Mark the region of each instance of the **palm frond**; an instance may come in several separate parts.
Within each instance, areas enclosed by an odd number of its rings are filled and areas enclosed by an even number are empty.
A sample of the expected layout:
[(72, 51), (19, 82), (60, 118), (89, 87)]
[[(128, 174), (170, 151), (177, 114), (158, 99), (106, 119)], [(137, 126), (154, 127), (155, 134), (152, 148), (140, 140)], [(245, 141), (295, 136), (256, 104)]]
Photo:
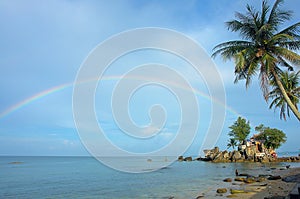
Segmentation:
[(300, 64), (300, 55), (292, 51), (285, 48), (279, 47), (274, 47), (275, 51), (274, 49), (274, 54), (278, 57), (282, 57), (287, 60), (294, 65), (299, 66)]
[(278, 34), (286, 34), (291, 36), (295, 39), (299, 39), (300, 26), (300, 22), (296, 23), (280, 31)]
[(240, 40), (242, 41), (233, 41), (225, 42), (220, 44), (215, 47), (214, 47), (213, 51), (215, 51), (212, 55), (212, 57), (216, 57), (219, 53), (225, 60), (233, 58), (236, 53), (238, 53), (244, 49), (250, 46), (253, 46), (252, 42), (244, 41)]
[(270, 6), (268, 5), (266, 0), (264, 0), (262, 1), (261, 16), (261, 22), (259, 23), (264, 24), (266, 24), (268, 19), (267, 20), (267, 15), (270, 9)]
[(268, 24), (270, 24), (274, 27), (274, 31), (278, 31), (277, 30), (279, 26), (279, 25), (286, 21), (291, 19), (292, 13), (292, 11), (288, 10), (289, 11), (281, 10), (279, 9), (279, 5), (283, 3), (285, 1), (281, 0), (276, 0), (271, 10), (269, 17)]

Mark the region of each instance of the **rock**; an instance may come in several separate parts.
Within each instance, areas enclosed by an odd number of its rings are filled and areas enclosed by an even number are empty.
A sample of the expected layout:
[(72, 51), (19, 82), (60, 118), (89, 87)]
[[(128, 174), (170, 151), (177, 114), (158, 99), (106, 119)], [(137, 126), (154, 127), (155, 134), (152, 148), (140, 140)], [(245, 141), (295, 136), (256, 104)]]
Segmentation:
[(230, 190), (231, 194), (244, 193), (246, 192), (243, 190), (236, 190), (232, 189)]
[(219, 148), (217, 147), (213, 148), (215, 149), (208, 150), (204, 150), (205, 156), (205, 158), (209, 159), (214, 160), (215, 158), (219, 153)]
[(300, 174), (298, 174), (294, 175), (288, 176), (282, 179), (284, 182), (299, 182), (300, 180)]
[(260, 177), (256, 178), (256, 181), (258, 182), (262, 182), (266, 181), (266, 178), (264, 177)]
[(213, 162), (229, 162), (230, 157), (228, 152), (226, 150), (222, 152), (219, 152), (212, 157), (210, 158), (213, 158)]
[(224, 159), (229, 159), (230, 157), (228, 152), (226, 151), (225, 150), (223, 155)]
[(266, 178), (271, 176), (272, 175), (264, 174), (259, 174), (258, 178), (259, 177), (261, 177)]
[(192, 161), (192, 157), (187, 157), (182, 160), (184, 161), (188, 161), (188, 162)]
[(226, 182), (232, 182), (232, 179), (231, 178), (227, 178), (222, 181)]
[(247, 177), (251, 175), (248, 174), (242, 173), (237, 176), (246, 176)]
[(253, 183), (257, 181), (253, 178), (251, 177), (249, 178), (247, 178), (243, 181), (246, 183)]
[(267, 179), (270, 180), (277, 180), (281, 179), (281, 176), (271, 176)]
[(231, 159), (234, 161), (241, 159), (242, 157), (241, 153), (238, 151), (234, 151)]
[(225, 188), (219, 188), (218, 190), (217, 188), (217, 193), (227, 193), (227, 189)]
[(179, 156), (178, 159), (179, 162), (182, 162), (184, 160), (183, 156)]
[(239, 196), (232, 194), (225, 197), (230, 198), (235, 198), (239, 197)]
[(236, 178), (233, 180), (243, 182), (245, 181), (245, 178)]
[(255, 154), (256, 150), (255, 146), (249, 146), (247, 147), (246, 147), (245, 151), (245, 155), (247, 159), (253, 159)]
[(205, 162), (210, 161), (212, 161), (212, 159), (210, 158), (203, 157), (205, 158), (200, 157), (199, 160), (200, 161), (207, 161)]
[(203, 159), (200, 157), (195, 158), (196, 161), (201, 161)]
[(267, 186), (269, 184), (266, 183), (264, 184), (258, 185), (261, 186)]

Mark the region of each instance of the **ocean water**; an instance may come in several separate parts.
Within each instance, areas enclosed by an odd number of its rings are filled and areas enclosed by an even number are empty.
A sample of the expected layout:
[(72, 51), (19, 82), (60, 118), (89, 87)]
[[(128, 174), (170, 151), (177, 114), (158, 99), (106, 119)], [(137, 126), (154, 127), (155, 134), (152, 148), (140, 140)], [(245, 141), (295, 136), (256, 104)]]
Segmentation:
[[(263, 174), (269, 171), (269, 167), (284, 167), (287, 163), (266, 164), (254, 163), (212, 163), (195, 161), (191, 162), (175, 162), (167, 167), (153, 172), (141, 173), (128, 173), (117, 171), (108, 167), (91, 157), (6, 157), (0, 157), (0, 198), (168, 198), (172, 197), (177, 198), (194, 198), (203, 194), (209, 198), (214, 198), (217, 188), (224, 186), (223, 178), (234, 177), (236, 168), (240, 172), (257, 175), (259, 173)], [(300, 163), (289, 163), (293, 167), (300, 167)]]

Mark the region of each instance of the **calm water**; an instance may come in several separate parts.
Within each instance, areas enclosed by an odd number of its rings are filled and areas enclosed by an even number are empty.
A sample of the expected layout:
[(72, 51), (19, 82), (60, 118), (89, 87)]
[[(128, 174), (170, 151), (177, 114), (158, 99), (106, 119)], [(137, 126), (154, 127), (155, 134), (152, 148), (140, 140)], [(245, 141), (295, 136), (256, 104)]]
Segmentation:
[[(177, 162), (163, 169), (153, 172), (138, 174), (119, 172), (103, 165), (91, 157), (0, 157), (0, 198), (168, 198), (172, 196), (176, 198), (194, 198), (203, 193), (207, 196), (213, 197), (217, 187), (222, 187), (224, 178), (233, 177), (235, 169), (251, 174), (257, 174), (258, 168), (260, 173), (266, 173), (267, 167), (261, 164), (225, 164), (223, 163), (217, 164), (201, 162), (196, 161), (192, 162)], [(283, 167), (286, 163), (266, 166), (279, 167)], [(300, 167), (299, 162), (291, 165), (295, 167)], [(23, 162), (19, 164), (11, 164), (11, 162)]]

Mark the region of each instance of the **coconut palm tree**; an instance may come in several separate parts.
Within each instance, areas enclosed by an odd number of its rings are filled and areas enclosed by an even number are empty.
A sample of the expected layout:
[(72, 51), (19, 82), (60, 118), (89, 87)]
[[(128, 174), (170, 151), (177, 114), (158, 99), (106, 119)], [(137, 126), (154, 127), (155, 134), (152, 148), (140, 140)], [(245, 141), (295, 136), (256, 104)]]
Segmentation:
[[(298, 73), (291, 73), (285, 72), (281, 73), (279, 77), (282, 84), (287, 94), (291, 101), (297, 109), (298, 110), (297, 104), (299, 103), (300, 92), (299, 81), (299, 75), (300, 71), (296, 72)], [(283, 96), (279, 88), (274, 80), (275, 79), (271, 79), (270, 83), (273, 87), (273, 90), (270, 92), (268, 97), (273, 99), (269, 107), (270, 109), (274, 108), (274, 110), (279, 107), (280, 111), (280, 119), (282, 119), (286, 120), (286, 116), (290, 117), (290, 109), (283, 97)]]
[(236, 139), (232, 138), (231, 137), (228, 141), (227, 148), (228, 150), (231, 146), (232, 147), (233, 151), (236, 146), (237, 146), (237, 142)]
[(278, 76), (279, 73), (284, 69), (293, 70), (293, 66), (300, 66), (300, 57), (295, 51), (300, 50), (300, 22), (292, 25), (282, 30), (279, 30), (283, 23), (291, 19), (292, 13), (291, 11), (280, 10), (280, 6), (283, 2), (283, 0), (276, 0), (272, 7), (269, 6), (267, 1), (263, 0), (262, 3), (261, 11), (258, 11), (249, 5), (246, 6), (247, 10), (246, 14), (236, 12), (236, 19), (225, 23), (229, 30), (240, 33), (242, 40), (230, 41), (219, 44), (213, 50), (214, 52), (212, 56), (213, 57), (220, 54), (225, 60), (232, 59), (235, 61), (235, 74), (236, 76), (235, 83), (242, 79), (246, 80), (246, 87), (248, 87), (253, 77), (259, 74), (260, 84), (265, 100), (267, 100), (269, 95), (270, 78), (273, 78), (287, 104), (300, 122), (300, 114), (288, 95)]

